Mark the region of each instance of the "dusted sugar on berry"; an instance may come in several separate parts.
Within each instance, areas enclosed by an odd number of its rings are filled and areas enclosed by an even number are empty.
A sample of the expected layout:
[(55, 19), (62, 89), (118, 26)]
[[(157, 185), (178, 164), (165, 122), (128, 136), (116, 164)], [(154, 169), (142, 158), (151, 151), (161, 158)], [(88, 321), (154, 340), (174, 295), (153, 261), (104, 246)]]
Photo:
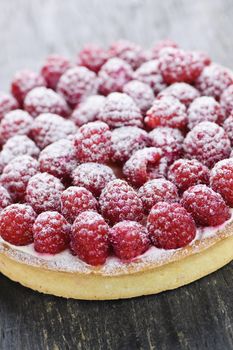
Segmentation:
[(128, 261), (133, 259), (147, 251), (150, 245), (150, 241), (147, 230), (146, 228), (137, 222), (133, 221), (122, 221), (111, 228), (109, 232), (109, 236), (111, 245), (116, 256), (122, 260)]
[(30, 91), (25, 98), (24, 103), (24, 109), (34, 117), (36, 117), (40, 114), (45, 113), (51, 113), (60, 115), (64, 117), (68, 116), (70, 112), (69, 108), (65, 100), (61, 96), (51, 89), (43, 87), (37, 87)]
[(139, 109), (134, 101), (131, 97), (124, 93), (115, 92), (108, 95), (106, 99), (103, 107), (99, 115), (99, 119), (108, 124), (110, 128), (115, 128), (125, 126), (132, 126), (143, 127), (143, 118), (141, 113)]
[(90, 211), (85, 211), (80, 214), (76, 219), (72, 227), (71, 242), (71, 248), (74, 253), (82, 260), (88, 264), (96, 266), (104, 264), (109, 254), (109, 228), (107, 224), (101, 215), (96, 212)]
[(9, 94), (2, 92), (0, 92), (0, 120), (9, 112), (11, 111), (19, 108), (18, 102), (17, 101), (14, 97)]
[(159, 58), (160, 54), (162, 49), (171, 47), (174, 48), (178, 48), (178, 44), (172, 40), (170, 39), (164, 39), (157, 42), (152, 46), (151, 51), (152, 56), (156, 59)]
[(204, 68), (207, 61), (203, 57), (203, 55), (198, 52), (190, 51), (185, 51), (181, 49), (168, 47), (163, 49), (159, 57), (159, 69), (163, 77), (164, 81), (168, 84), (179, 82), (191, 83), (195, 81), (199, 76)]
[(224, 129), (227, 135), (230, 140), (232, 147), (233, 145), (233, 114), (230, 116), (224, 121), (223, 126)]
[(7, 192), (6, 188), (1, 185), (0, 186), (0, 212), (6, 207), (10, 205), (11, 203), (12, 205), (12, 200), (10, 195), (8, 191)]
[(161, 149), (154, 147), (148, 147), (150, 148), (145, 148), (137, 151), (133, 154), (125, 164), (123, 168), (123, 173), (126, 178), (132, 185), (136, 186), (140, 186), (149, 180), (157, 178), (165, 177), (167, 169), (167, 159), (163, 157)]
[(203, 226), (215, 226), (220, 225), (230, 218), (230, 211), (220, 194), (215, 192), (214, 190), (210, 188), (205, 185), (197, 185), (192, 187), (191, 187), (185, 191), (182, 198), (181, 203), (192, 216), (197, 224)]
[(130, 65), (122, 59), (116, 57), (108, 60), (102, 67), (99, 72), (98, 79), (99, 77), (99, 92), (104, 95), (107, 95), (113, 92), (121, 92), (123, 88), (123, 86), (133, 78), (133, 71)]
[(42, 149), (52, 143), (57, 141), (61, 139), (67, 138), (71, 135), (75, 134), (77, 129), (75, 125), (72, 121), (65, 119), (58, 115), (50, 113), (44, 113), (37, 117), (34, 121), (32, 125), (31, 132), (31, 136), (37, 145), (39, 147)]
[(26, 96), (28, 92), (37, 87), (41, 87), (46, 86), (46, 83), (44, 79), (41, 75), (29, 70), (23, 70), (18, 72), (17, 72), (14, 77), (11, 84), (11, 91), (13, 95), (19, 103), (21, 105), (23, 104), (25, 96)]
[(225, 116), (233, 115), (233, 85), (230, 85), (222, 94), (220, 100), (221, 105), (223, 110), (225, 114)]
[(135, 79), (144, 83), (150, 86), (154, 93), (156, 95), (168, 86), (165, 82), (159, 70), (158, 65), (158, 60), (150, 60), (150, 61), (143, 63), (134, 73), (134, 79)]
[(53, 254), (57, 254), (68, 248), (70, 240), (70, 236), (71, 226), (61, 214), (55, 211), (47, 211), (40, 214), (36, 219), (33, 226), (34, 248), (37, 252), (42, 253)]
[(30, 138), (25, 135), (17, 135), (12, 137), (3, 145), (3, 149), (0, 153), (0, 173), (1, 173), (5, 166), (12, 160), (18, 156), (25, 155), (32, 156), (30, 157), (37, 158), (40, 152), (39, 148), (36, 145)]
[(111, 141), (112, 139), (112, 148), (113, 154), (112, 159), (113, 161), (122, 163), (128, 160), (132, 155), (136, 151), (140, 149), (144, 148), (149, 145), (149, 138), (147, 132), (144, 130), (134, 126), (129, 126), (125, 127), (117, 128), (112, 131)]
[(223, 128), (214, 123), (206, 121), (199, 124), (194, 127), (187, 135), (184, 141), (183, 146), (184, 151), (186, 158), (191, 159), (196, 159), (205, 165), (211, 168), (218, 161), (229, 157), (231, 150), (230, 141), (228, 137)]
[(138, 45), (134, 43), (127, 40), (122, 40), (122, 39), (112, 43), (109, 50), (111, 56), (119, 57), (125, 61), (134, 69), (138, 68), (144, 61), (143, 49)]
[(83, 163), (88, 162), (95, 162), (104, 163), (109, 161), (112, 153), (111, 146), (111, 133), (107, 124), (103, 122), (95, 121), (97, 122), (92, 122), (84, 125), (79, 129), (75, 136), (74, 141), (74, 145), (76, 156), (79, 161)]
[(22, 246), (27, 245), (33, 242), (33, 234), (32, 230), (34, 222), (36, 218), (36, 215), (33, 209), (29, 205), (21, 204), (12, 204), (5, 208), (0, 212), (0, 235), (3, 239), (11, 244), (18, 246)]
[(172, 96), (179, 100), (183, 105), (189, 106), (191, 102), (200, 96), (200, 94), (198, 90), (192, 86), (186, 83), (178, 82), (180, 83), (175, 83), (171, 85), (162, 91), (158, 96), (158, 97), (167, 96)]
[(106, 185), (101, 194), (99, 199), (100, 209), (102, 214), (107, 221), (112, 224), (125, 220), (141, 221), (143, 218), (143, 206), (141, 200), (138, 195), (131, 186), (129, 186), (127, 182), (119, 179), (111, 181)]
[(97, 74), (98, 72), (103, 65), (108, 59), (109, 57), (109, 53), (104, 49), (100, 46), (96, 44), (90, 43), (91, 44), (86, 44), (83, 48), (78, 54), (77, 59), (77, 65), (83, 66), (86, 67), (92, 71), (93, 71)]
[(123, 92), (125, 93), (133, 99), (143, 114), (145, 114), (147, 110), (151, 107), (154, 100), (154, 95), (153, 91), (150, 87), (150, 86), (140, 81), (134, 80), (133, 80), (129, 82), (123, 87)]
[(61, 94), (66, 101), (73, 106), (75, 106), (82, 101), (88, 97), (88, 96), (96, 94), (98, 87), (98, 83), (97, 78), (95, 73), (85, 67), (75, 67), (67, 70), (61, 77), (58, 82), (57, 86), (57, 90), (59, 94)]
[(15, 158), (7, 165), (5, 167), (0, 178), (0, 183), (7, 189), (11, 196), (14, 201), (20, 201), (24, 200), (25, 196), (26, 189), (29, 179), (36, 174), (37, 174), (39, 167), (38, 161), (31, 157), (26, 155), (22, 155), (24, 156), (19, 156)]
[(6, 114), (3, 118), (0, 123), (0, 139), (2, 144), (6, 143), (7, 140), (16, 135), (27, 135), (30, 133), (33, 121), (32, 117), (25, 111), (18, 109), (16, 109)]
[(198, 78), (195, 83), (195, 87), (200, 91), (202, 95), (211, 96), (218, 100), (222, 94), (224, 90), (226, 90), (228, 86), (233, 84), (233, 76), (232, 72), (228, 69), (220, 65), (216, 64), (213, 63), (205, 68), (202, 72), (202, 73)]
[(221, 106), (213, 97), (209, 96), (203, 96), (195, 99), (191, 104), (188, 109), (187, 116), (188, 114), (188, 128), (191, 129), (197, 125), (198, 124), (205, 121), (214, 122), (218, 124), (222, 124), (224, 117), (223, 111)]
[(44, 78), (46, 82), (48, 87), (55, 90), (57, 86), (57, 84), (61, 76), (65, 71), (71, 67), (71, 64), (69, 60), (65, 57), (58, 55), (51, 55), (46, 58), (46, 59), (41, 69), (41, 74)]
[(231, 158), (229, 159), (225, 159), (216, 163), (210, 174), (210, 184), (214, 191), (218, 192), (229, 206), (233, 207), (233, 159)]
[(172, 96), (164, 96), (155, 100), (151, 108), (147, 111), (146, 116), (144, 121), (147, 127), (151, 129), (155, 128), (159, 126), (163, 126), (182, 129), (186, 127), (187, 121), (187, 115), (185, 106), (177, 99)]
[(194, 239), (196, 235), (196, 228), (195, 223), (190, 214), (179, 204), (175, 203), (159, 202), (152, 208), (148, 217), (147, 222), (147, 227), (151, 241), (156, 247), (164, 249), (175, 249), (184, 247), (190, 243)]
[(209, 184), (209, 178), (210, 172), (208, 168), (204, 165), (195, 159), (190, 160), (184, 159), (179, 159), (172, 164), (169, 169), (168, 174), (168, 178), (172, 183), (176, 185), (178, 189), (182, 192), (186, 190), (190, 187), (199, 184)]
[(51, 144), (42, 150), (39, 157), (40, 172), (46, 172), (55, 176), (63, 180), (66, 180), (70, 178), (73, 171), (77, 167), (77, 162), (73, 145), (73, 142), (67, 139), (63, 139), (58, 141)]
[(98, 206), (98, 202), (90, 191), (83, 187), (73, 186), (71, 186), (64, 191), (61, 196), (61, 212), (68, 221), (72, 223), (80, 213), (89, 210), (97, 211)]
[(34, 176), (30, 178), (26, 191), (26, 200), (33, 208), (38, 214), (44, 211), (60, 211), (61, 206), (60, 201), (61, 195), (64, 190), (64, 187), (60, 180), (52, 175), (47, 173), (39, 173)]
[(73, 172), (73, 184), (76, 186), (80, 186), (84, 187), (88, 190), (93, 193), (94, 196), (99, 197), (100, 194), (103, 189), (107, 184), (109, 182), (115, 179), (115, 175), (113, 171), (109, 166), (101, 164), (90, 162), (89, 163), (85, 163), (78, 166)]
[(171, 163), (182, 156), (183, 144), (184, 137), (183, 136), (180, 130), (167, 127), (157, 127), (149, 133), (149, 135), (150, 145), (161, 149), (165, 157), (168, 159), (169, 163)]
[(100, 112), (104, 105), (105, 99), (105, 97), (100, 95), (94, 95), (89, 97), (75, 108), (71, 116), (72, 121), (78, 126), (81, 126), (87, 123), (95, 121), (98, 119)]
[(145, 212), (148, 213), (155, 204), (162, 201), (170, 203), (177, 202), (179, 201), (179, 198), (177, 189), (175, 185), (171, 182), (165, 179), (154, 179), (147, 182), (139, 189), (138, 194), (142, 201)]

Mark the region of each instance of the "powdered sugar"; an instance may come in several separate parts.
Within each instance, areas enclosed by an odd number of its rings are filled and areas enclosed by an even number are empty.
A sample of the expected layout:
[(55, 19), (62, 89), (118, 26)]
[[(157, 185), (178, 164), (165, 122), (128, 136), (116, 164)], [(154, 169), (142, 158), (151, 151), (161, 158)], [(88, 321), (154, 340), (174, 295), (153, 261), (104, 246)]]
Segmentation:
[(154, 92), (155, 96), (156, 95), (161, 91), (166, 88), (167, 84), (165, 83), (163, 78), (159, 70), (158, 65), (158, 60), (152, 60), (142, 64), (135, 72), (134, 75), (134, 79), (138, 80), (150, 86)]
[(107, 123), (111, 128), (115, 128), (123, 126), (135, 126), (142, 127), (142, 116), (139, 109), (131, 97), (124, 93), (115, 92), (108, 95), (106, 99), (103, 107), (99, 115), (99, 119)]

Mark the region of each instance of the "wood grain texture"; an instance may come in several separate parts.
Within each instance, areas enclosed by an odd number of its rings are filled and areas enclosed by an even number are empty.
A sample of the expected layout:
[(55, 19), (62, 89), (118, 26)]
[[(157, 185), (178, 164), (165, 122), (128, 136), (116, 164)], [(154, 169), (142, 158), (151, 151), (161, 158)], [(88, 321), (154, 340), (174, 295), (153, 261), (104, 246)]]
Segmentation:
[[(218, 350), (233, 349), (233, 309), (232, 298), (233, 278), (232, 263), (219, 271), (190, 285), (174, 291), (163, 293), (159, 295), (128, 300), (108, 302), (90, 302), (67, 300), (41, 295), (18, 285), (0, 275), (0, 350), (61, 350), (65, 349), (96, 350), (172, 349), (199, 350), (205, 349)], [(75, 57), (75, 52), (86, 42), (92, 41), (106, 44), (120, 37), (128, 38), (146, 46), (161, 38), (169, 37), (177, 41), (186, 48), (196, 48), (209, 52), (214, 60), (233, 68), (232, 18), (233, 14), (233, 0), (100, 0), (0, 0), (0, 89), (8, 89), (10, 78), (17, 69), (28, 67), (37, 69), (45, 56), (49, 53), (57, 52)]]

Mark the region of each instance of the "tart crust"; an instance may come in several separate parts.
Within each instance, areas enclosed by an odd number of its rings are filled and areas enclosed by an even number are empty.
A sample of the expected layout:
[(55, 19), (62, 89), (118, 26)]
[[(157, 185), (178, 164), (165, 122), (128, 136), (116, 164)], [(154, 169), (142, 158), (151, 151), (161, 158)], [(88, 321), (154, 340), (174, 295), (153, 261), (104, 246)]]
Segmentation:
[(217, 270), (233, 260), (233, 223), (232, 221), (222, 228), (217, 229), (214, 235), (203, 239), (196, 239), (193, 243), (186, 247), (164, 255), (164, 258), (157, 259), (146, 259), (146, 255), (129, 264), (124, 263), (118, 264), (112, 269), (106, 269), (106, 267), (95, 268), (83, 263), (77, 266), (82, 266), (82, 269), (76, 266), (68, 268), (62, 264), (55, 263), (51, 260), (36, 256), (30, 254), (26, 251), (18, 249), (3, 241), (0, 242), (0, 271), (12, 280), (20, 283), (25, 286), (37, 291), (67, 298), (90, 300), (106, 300), (128, 298), (158, 293), (163, 291), (177, 288), (199, 279)]

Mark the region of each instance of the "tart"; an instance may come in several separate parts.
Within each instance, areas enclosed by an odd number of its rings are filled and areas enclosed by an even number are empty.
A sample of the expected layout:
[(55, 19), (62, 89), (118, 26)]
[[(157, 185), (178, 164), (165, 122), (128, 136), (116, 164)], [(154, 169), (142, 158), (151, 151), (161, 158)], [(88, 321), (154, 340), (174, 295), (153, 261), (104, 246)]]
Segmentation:
[(199, 279), (229, 263), (233, 257), (233, 166), (232, 150), (233, 138), (233, 73), (228, 69), (212, 62), (210, 58), (202, 52), (181, 50), (177, 44), (169, 40), (157, 43), (149, 50), (142, 49), (139, 45), (120, 39), (107, 49), (94, 45), (87, 45), (79, 53), (75, 64), (65, 57), (55, 55), (47, 58), (39, 73), (26, 70), (17, 73), (13, 79), (10, 94), (0, 93), (0, 271), (9, 278), (37, 291), (67, 298), (98, 300), (126, 298), (158, 293), (167, 290), (174, 289)]

